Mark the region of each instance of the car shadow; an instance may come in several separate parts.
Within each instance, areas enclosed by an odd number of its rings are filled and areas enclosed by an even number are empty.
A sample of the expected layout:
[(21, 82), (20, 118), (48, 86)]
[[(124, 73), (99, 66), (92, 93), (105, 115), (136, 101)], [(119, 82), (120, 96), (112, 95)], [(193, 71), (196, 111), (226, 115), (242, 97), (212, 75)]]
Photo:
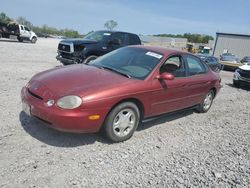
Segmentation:
[[(41, 121), (36, 118), (28, 116), (22, 110), (19, 115), (19, 120), (21, 123), (21, 125), (26, 132), (34, 138), (48, 145), (59, 147), (74, 147), (93, 144), (97, 142), (100, 142), (104, 144), (113, 144), (104, 137), (99, 133), (94, 134), (76, 133), (68, 133), (55, 130), (47, 126), (47, 124)], [(189, 115), (194, 113), (193, 109), (185, 109), (182, 110), (151, 118), (144, 120), (137, 129), (137, 131), (142, 131), (156, 125), (172, 121)]]
[(48, 127), (45, 123), (33, 117), (26, 115), (22, 110), (19, 115), (19, 119), (24, 130), (30, 135), (36, 139), (44, 143), (52, 146), (61, 147), (75, 147), (85, 145), (93, 144), (96, 142), (100, 142), (106, 144), (110, 144), (107, 139), (103, 138), (101, 134), (91, 134), (75, 133), (71, 133), (61, 132)]
[(227, 86), (238, 89), (242, 89), (248, 91), (250, 91), (250, 86), (245, 85), (241, 85), (238, 87), (235, 86), (231, 83), (226, 83)]
[(18, 40), (12, 39), (7, 40), (9, 39), (0, 39), (0, 42), (13, 43), (28, 43), (33, 44), (29, 41), (27, 41), (19, 42)]
[(53, 68), (58, 68), (65, 67), (63, 65), (57, 65)]
[(194, 113), (194, 109), (192, 108), (188, 108), (190, 109), (186, 109), (170, 113), (154, 117), (149, 119), (143, 120), (143, 121), (139, 127), (138, 127), (137, 131), (141, 131), (149, 128), (156, 125), (172, 121), (183, 117), (188, 116)]

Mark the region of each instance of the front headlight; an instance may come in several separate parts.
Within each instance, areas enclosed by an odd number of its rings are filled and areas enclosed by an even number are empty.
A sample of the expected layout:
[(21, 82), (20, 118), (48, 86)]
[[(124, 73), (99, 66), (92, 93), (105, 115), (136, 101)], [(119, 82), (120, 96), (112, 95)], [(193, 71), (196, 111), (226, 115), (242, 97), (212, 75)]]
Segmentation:
[(57, 101), (57, 106), (58, 106), (63, 109), (74, 109), (78, 107), (82, 104), (82, 100), (81, 98), (77, 96), (72, 95), (70, 96), (65, 96), (61, 98)]
[(236, 80), (240, 79), (238, 77), (240, 76), (239, 71), (239, 69), (236, 69), (234, 73), (233, 79)]

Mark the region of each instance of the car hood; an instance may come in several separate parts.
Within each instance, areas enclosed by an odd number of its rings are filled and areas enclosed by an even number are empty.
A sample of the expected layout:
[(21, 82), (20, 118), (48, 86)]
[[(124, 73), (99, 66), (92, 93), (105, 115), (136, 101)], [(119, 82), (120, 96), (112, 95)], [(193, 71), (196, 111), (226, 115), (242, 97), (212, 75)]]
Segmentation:
[(55, 96), (60, 97), (68, 95), (77, 95), (82, 97), (99, 92), (104, 90), (113, 89), (134, 83), (136, 81), (110, 71), (97, 68), (97, 67), (85, 65), (71, 65), (69, 66), (52, 69), (38, 74), (34, 76), (31, 80), (29, 84), (31, 89), (35, 84), (37, 88), (40, 85), (45, 87)]
[(94, 44), (99, 42), (94, 40), (88, 40), (79, 38), (77, 39), (67, 39), (60, 41), (63, 43), (72, 43), (76, 45), (89, 44)]
[(250, 71), (250, 65), (246, 65), (248, 64), (244, 65), (243, 65), (239, 67), (240, 69)]

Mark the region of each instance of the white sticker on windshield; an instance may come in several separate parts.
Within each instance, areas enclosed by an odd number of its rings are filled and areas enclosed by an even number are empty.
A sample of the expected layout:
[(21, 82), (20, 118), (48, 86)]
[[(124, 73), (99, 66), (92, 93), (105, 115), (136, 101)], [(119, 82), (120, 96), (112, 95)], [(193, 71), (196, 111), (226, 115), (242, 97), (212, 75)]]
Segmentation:
[(145, 54), (153, 57), (154, 57), (158, 59), (162, 58), (162, 55), (158, 54), (154, 52), (150, 52), (150, 51)]
[(103, 35), (110, 36), (112, 34), (110, 33), (103, 33)]

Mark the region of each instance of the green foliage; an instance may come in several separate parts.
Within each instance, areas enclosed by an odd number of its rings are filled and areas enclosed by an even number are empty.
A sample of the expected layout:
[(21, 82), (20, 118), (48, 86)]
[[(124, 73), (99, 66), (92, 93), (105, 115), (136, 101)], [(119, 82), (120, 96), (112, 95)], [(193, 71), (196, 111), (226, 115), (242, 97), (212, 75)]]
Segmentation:
[(212, 36), (208, 35), (195, 34), (187, 33), (182, 34), (184, 35), (178, 34), (177, 35), (171, 34), (163, 34), (153, 35), (155, 36), (162, 37), (166, 37), (181, 38), (187, 38), (188, 40), (188, 42), (197, 43), (208, 43), (209, 40), (213, 40), (214, 38)]
[(6, 23), (8, 23), (12, 21), (14, 21), (4, 13), (2, 11), (0, 14), (0, 22), (8, 24)]
[(70, 29), (60, 29), (60, 30), (56, 28), (47, 26), (45, 23), (42, 27), (34, 27), (34, 26), (30, 28), (36, 33), (40, 33), (49, 35), (53, 35), (64, 36), (70, 38), (76, 38), (83, 37), (83, 35), (79, 34), (78, 31), (77, 31)]
[(33, 28), (33, 24), (31, 22), (27, 21), (25, 17), (19, 17), (15, 20), (20, 24), (23, 25), (25, 25), (31, 29)]
[(112, 30), (119, 25), (118, 24), (117, 22), (113, 20), (108, 20), (110, 21), (107, 21), (104, 25), (105, 28), (109, 30)]

